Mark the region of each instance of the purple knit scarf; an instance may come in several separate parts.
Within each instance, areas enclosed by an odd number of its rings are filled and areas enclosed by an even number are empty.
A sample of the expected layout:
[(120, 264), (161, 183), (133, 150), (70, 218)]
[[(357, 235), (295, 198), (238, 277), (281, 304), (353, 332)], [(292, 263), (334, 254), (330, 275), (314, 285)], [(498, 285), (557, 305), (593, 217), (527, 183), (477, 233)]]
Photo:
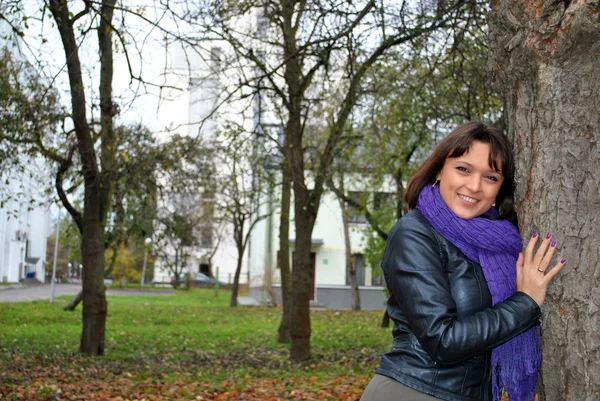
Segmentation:
[[(449, 209), (441, 197), (437, 186), (433, 188), (428, 185), (420, 192), (417, 204), (418, 209), (441, 235), (461, 250), (468, 259), (481, 265), (494, 305), (512, 296), (516, 291), (516, 261), (522, 249), (522, 242), (519, 232), (513, 224), (506, 220), (495, 220), (479, 217), (466, 220), (458, 217)], [(503, 387), (506, 391), (510, 401), (533, 401), (535, 394), (539, 367), (541, 362), (541, 346), (539, 326), (536, 326), (492, 350), (492, 388), (494, 401), (500, 400)], [(497, 216), (498, 212), (492, 207), (485, 215)]]

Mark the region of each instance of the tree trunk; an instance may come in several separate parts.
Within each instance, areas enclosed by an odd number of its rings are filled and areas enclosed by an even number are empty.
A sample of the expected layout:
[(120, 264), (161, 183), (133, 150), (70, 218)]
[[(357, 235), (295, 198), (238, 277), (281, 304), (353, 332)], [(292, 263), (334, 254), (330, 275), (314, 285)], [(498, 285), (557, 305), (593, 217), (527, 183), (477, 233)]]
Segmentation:
[(279, 250), (278, 263), (280, 270), (281, 277), (282, 305), (282, 317), (278, 332), (278, 343), (290, 343), (291, 339), (290, 329), (291, 327), (292, 303), (291, 290), (291, 277), (289, 257), (289, 228), (291, 193), (291, 179), (288, 161), (286, 155), (288, 151), (284, 151), (284, 158), (282, 168), (282, 191), (279, 236)]
[(238, 253), (237, 264), (235, 273), (234, 280), (230, 302), (230, 306), (233, 307), (237, 306), (237, 300), (239, 284), (239, 279), (241, 271), (243, 256), (245, 248), (245, 243), (243, 234), (244, 232), (244, 224), (245, 220), (242, 213), (233, 215), (234, 229), (234, 239)]
[(92, 356), (99, 356), (104, 354), (105, 340), (105, 326), (107, 311), (107, 303), (105, 295), (104, 276), (104, 242), (103, 231), (99, 219), (99, 198), (97, 189), (98, 181), (94, 184), (86, 183), (86, 188), (84, 220), (84, 233), (82, 243), (83, 272), (82, 277), (83, 325), (79, 352)]
[[(311, 284), (310, 269), (310, 259), (312, 226), (308, 214), (302, 207), (300, 202), (295, 202), (295, 219), (296, 235), (295, 250), (293, 258), (292, 279), (292, 308), (291, 345), (290, 354), (292, 361), (301, 362), (310, 359), (311, 354), (310, 349), (311, 324), (310, 315), (310, 288)], [(302, 196), (302, 192), (298, 190), (295, 182), (295, 197)]]
[(68, 311), (74, 311), (81, 301), (83, 296), (82, 292), (79, 292), (75, 298), (66, 306), (63, 309), (63, 310)]
[(302, 114), (302, 103), (304, 99), (304, 89), (301, 84), (302, 80), (302, 68), (297, 55), (298, 51), (296, 34), (298, 25), (293, 24), (295, 3), (291, 1), (282, 1), (283, 33), (285, 68), (284, 78), (288, 88), (288, 118), (285, 129), (285, 138), (289, 141), (288, 158), (294, 193), (294, 206), (296, 239), (293, 259), (291, 296), (292, 300), (290, 358), (294, 361), (305, 361), (310, 359), (310, 340), (311, 332), (310, 309), (310, 256), (312, 231), (317, 208), (310, 204), (311, 198), (305, 180)]
[[(104, 263), (104, 247), (103, 212), (101, 189), (101, 176), (98, 165), (96, 153), (86, 114), (86, 101), (80, 61), (78, 54), (78, 45), (74, 34), (67, 3), (59, 0), (51, 0), (49, 6), (59, 31), (65, 53), (68, 73), (71, 98), (72, 118), (77, 140), (77, 146), (81, 162), (81, 168), (84, 184), (84, 210), (81, 227), (82, 231), (82, 240), (81, 247), (82, 253), (83, 275), (83, 326), (79, 351), (90, 356), (103, 355), (104, 350), (105, 323), (107, 311), (107, 305), (103, 281)], [(76, 221), (82, 219), (62, 193), (61, 199)]]
[(310, 292), (311, 288), (310, 265), (311, 239), (317, 212), (319, 200), (312, 197), (304, 178), (304, 153), (302, 143), (302, 133), (300, 99), (296, 98), (292, 107), (287, 129), (295, 134), (291, 137), (290, 162), (294, 193), (295, 232), (296, 237), (292, 271), (292, 315), (290, 356), (292, 361), (299, 362), (309, 360), (311, 356), (310, 347), (311, 328), (310, 311)]
[[(351, 290), (351, 306), (352, 310), (361, 310), (360, 299), (360, 294), (357, 281), (356, 263), (353, 263), (350, 239), (348, 217), (346, 205), (343, 199), (339, 198), (338, 197), (341, 209), (344, 235), (345, 249), (345, 259), (346, 271), (348, 272)], [(342, 176), (340, 188), (344, 192), (343, 178)]]
[(241, 272), (243, 258), (243, 254), (244, 250), (238, 250), (238, 257), (235, 274), (234, 275), (234, 279), (232, 287), (230, 303), (230, 307), (236, 307), (238, 304), (238, 299), (237, 301), (239, 289), (239, 280)]
[(101, 139), (101, 151), (100, 156), (101, 170), (100, 199), (99, 203), (100, 213), (100, 219), (104, 227), (107, 213), (111, 208), (111, 193), (114, 182), (116, 178), (116, 139), (114, 129), (114, 118), (118, 112), (117, 106), (113, 102), (112, 92), (113, 66), (112, 33), (114, 29), (112, 25), (112, 21), (116, 0), (102, 0), (101, 15), (98, 32), (98, 40), (100, 56), (100, 83), (99, 87), (100, 101), (101, 123), (100, 137)]
[(600, 32), (599, 26), (600, 4), (587, 0), (555, 2), (543, 0), (531, 3), (509, 0), (504, 2), (493, 2), (490, 18), (490, 57), (489, 68), (498, 86), (504, 93), (509, 136), (513, 139), (517, 166), (517, 208), (523, 236), (528, 239), (534, 230), (542, 233), (551, 232), (559, 243), (558, 258), (566, 257), (567, 265), (551, 284), (546, 302), (543, 307), (544, 318), (542, 326), (544, 352), (541, 387), (545, 399), (551, 401), (598, 400), (600, 396), (600, 361), (598, 357), (600, 322), (600, 226), (596, 220), (600, 210), (600, 170), (598, 144), (600, 137)]
[(110, 277), (115, 267), (118, 254), (118, 249), (120, 244), (118, 240), (113, 246), (112, 249), (113, 252), (111, 258), (109, 266), (104, 272), (104, 276), (106, 277)]

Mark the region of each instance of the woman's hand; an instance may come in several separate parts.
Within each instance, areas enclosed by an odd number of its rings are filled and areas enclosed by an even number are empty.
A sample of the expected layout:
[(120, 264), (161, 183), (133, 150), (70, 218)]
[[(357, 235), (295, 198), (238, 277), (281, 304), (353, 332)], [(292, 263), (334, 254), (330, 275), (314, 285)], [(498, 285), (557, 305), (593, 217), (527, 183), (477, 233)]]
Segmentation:
[(550, 233), (547, 234), (534, 255), (534, 250), (539, 238), (538, 233), (534, 233), (524, 253), (520, 253), (517, 262), (517, 290), (525, 293), (535, 300), (537, 304), (541, 307), (545, 299), (548, 284), (559, 272), (565, 265), (566, 259), (560, 260), (552, 269), (548, 270), (548, 267), (556, 250), (557, 244)]

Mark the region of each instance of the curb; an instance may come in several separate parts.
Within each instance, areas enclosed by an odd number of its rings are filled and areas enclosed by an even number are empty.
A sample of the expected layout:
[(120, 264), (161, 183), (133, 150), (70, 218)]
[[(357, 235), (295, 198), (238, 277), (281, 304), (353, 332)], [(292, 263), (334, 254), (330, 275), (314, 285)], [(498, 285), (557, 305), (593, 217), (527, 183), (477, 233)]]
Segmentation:
[(4, 290), (17, 289), (21, 288), (25, 288), (26, 286), (22, 284), (13, 284), (9, 285), (4, 285), (0, 286), (0, 291)]

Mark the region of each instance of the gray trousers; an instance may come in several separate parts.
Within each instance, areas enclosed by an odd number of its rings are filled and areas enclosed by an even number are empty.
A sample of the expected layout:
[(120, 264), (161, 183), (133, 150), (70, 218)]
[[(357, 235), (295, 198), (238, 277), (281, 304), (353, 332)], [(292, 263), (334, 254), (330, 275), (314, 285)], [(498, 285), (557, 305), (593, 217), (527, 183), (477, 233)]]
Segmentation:
[(440, 401), (439, 399), (412, 389), (388, 377), (382, 375), (376, 374), (372, 380), (370, 381), (361, 398), (360, 401)]

